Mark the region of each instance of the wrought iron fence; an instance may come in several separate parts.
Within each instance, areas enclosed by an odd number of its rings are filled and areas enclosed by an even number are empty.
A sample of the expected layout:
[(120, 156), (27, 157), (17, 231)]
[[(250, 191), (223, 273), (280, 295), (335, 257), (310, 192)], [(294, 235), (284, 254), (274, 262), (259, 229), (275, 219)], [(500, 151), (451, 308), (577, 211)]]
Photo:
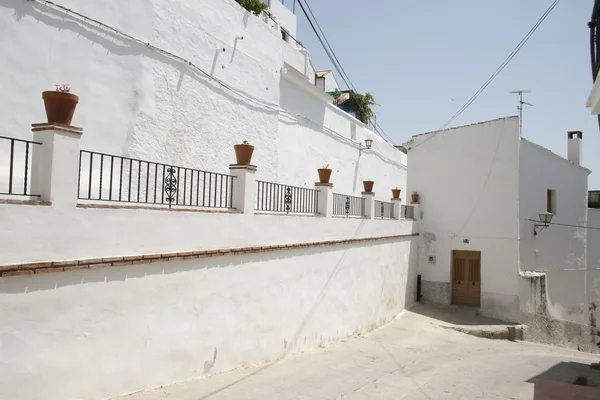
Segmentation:
[(314, 214), (318, 214), (318, 190), (292, 186), (257, 180), (257, 196), (256, 211), (276, 212)]
[(360, 197), (351, 196), (342, 194), (334, 193), (333, 196), (333, 215), (358, 216), (365, 216), (365, 199)]
[(81, 150), (80, 155), (78, 194), (78, 199), (151, 204), (174, 206), (184, 206), (222, 208), (232, 208), (233, 176), (212, 172), (164, 164), (107, 154)]
[(376, 217), (392, 219), (395, 218), (394, 213), (394, 206), (392, 203), (375, 200), (374, 205), (374, 209), (375, 215)]
[(402, 218), (407, 219), (414, 219), (414, 206), (406, 205), (402, 205), (401, 208), (401, 212)]
[(32, 194), (30, 190), (31, 176), (31, 163), (34, 146), (43, 144), (42, 143), (20, 139), (0, 136), (0, 195), (30, 196), (39, 196), (39, 194)]

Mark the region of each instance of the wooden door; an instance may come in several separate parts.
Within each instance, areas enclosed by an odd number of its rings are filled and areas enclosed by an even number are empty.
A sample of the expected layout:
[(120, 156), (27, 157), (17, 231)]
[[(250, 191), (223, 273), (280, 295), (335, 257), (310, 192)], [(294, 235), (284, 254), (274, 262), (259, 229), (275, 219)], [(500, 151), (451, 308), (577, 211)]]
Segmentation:
[(452, 304), (479, 307), (480, 303), (481, 277), (481, 252), (477, 251), (462, 251), (454, 250), (452, 260)]

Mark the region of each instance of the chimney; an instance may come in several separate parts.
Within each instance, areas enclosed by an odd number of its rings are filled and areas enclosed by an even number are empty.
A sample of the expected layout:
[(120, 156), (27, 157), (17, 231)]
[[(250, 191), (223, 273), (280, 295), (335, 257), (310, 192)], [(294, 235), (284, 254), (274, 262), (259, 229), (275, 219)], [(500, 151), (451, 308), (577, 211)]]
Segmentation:
[(582, 139), (582, 131), (568, 131), (568, 160), (576, 164), (577, 165), (581, 165)]

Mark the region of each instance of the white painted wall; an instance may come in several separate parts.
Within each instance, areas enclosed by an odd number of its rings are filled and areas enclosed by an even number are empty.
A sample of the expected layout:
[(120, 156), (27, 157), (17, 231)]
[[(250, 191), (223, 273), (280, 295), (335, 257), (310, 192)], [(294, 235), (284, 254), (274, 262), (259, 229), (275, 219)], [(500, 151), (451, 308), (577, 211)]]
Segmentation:
[[(280, 0), (268, 0), (266, 1), (269, 6), (270, 11), (277, 22), (290, 34), (295, 38), (297, 37), (297, 21), (296, 17), (291, 10), (286, 7)], [(293, 42), (293, 38), (289, 40)]]
[[(587, 179), (589, 171), (570, 162), (533, 143), (523, 139), (520, 148), (520, 195), (519, 199), (520, 221), (520, 264), (523, 271), (544, 272), (547, 276), (548, 310), (552, 316), (558, 319), (580, 323), (586, 323), (587, 306), (585, 286), (587, 230), (563, 226), (553, 225), (533, 237), (533, 223), (527, 219), (539, 220), (538, 214), (547, 210), (547, 189), (556, 190), (556, 214), (551, 222), (586, 226), (587, 217)], [(531, 295), (528, 284), (521, 295), (521, 306), (524, 311), (533, 312), (535, 304), (540, 304)]]
[[(83, 127), (82, 149), (224, 173), (228, 172), (228, 164), (234, 161), (233, 145), (245, 139), (256, 146), (253, 162), (259, 166), (258, 179), (290, 184), (312, 185), (316, 177), (316, 168), (327, 161), (335, 168), (334, 179), (340, 190), (358, 192), (356, 183), (368, 176), (382, 189), (381, 199), (387, 199), (393, 186), (405, 187), (406, 156), (376, 137), (371, 151), (363, 152), (358, 163), (358, 142), (374, 135), (363, 124), (320, 99), (307, 100), (306, 104), (290, 104), (306, 98), (304, 90), (297, 86), (280, 88), (283, 68), (307, 74), (303, 83), (314, 82), (314, 70), (303, 54), (281, 38), (281, 34), (259, 18), (245, 11), (234, 0), (204, 0), (184, 3), (172, 0), (128, 1), (107, 0), (101, 3), (83, 3), (73, 0), (62, 0), (58, 3), (191, 61), (204, 71), (246, 95), (235, 94), (184, 63), (44, 5), (20, 0), (5, 0), (0, 6), (0, 46), (8, 51), (0, 61), (0, 84), (8, 92), (20, 94), (12, 98), (0, 97), (0, 106), (5, 112), (5, 129), (8, 136), (31, 138), (30, 123), (45, 121), (41, 91), (53, 89), (55, 83), (69, 82), (80, 101), (72, 124)], [(278, 111), (280, 107), (301, 114), (301, 118)], [(7, 170), (0, 168), (0, 181), (6, 181)], [(349, 138), (342, 142), (331, 139), (331, 135)], [(8, 156), (0, 145), (0, 161)], [(323, 125), (337, 133), (324, 133)]]
[(332, 72), (324, 76), (325, 80), (325, 86), (324, 91), (327, 92), (331, 92), (335, 91), (340, 90), (340, 86), (333, 72)]
[[(586, 289), (587, 297), (587, 303), (589, 306), (593, 302), (596, 308), (594, 313), (596, 320), (596, 324), (600, 323), (600, 229), (587, 229), (587, 255), (586, 259), (587, 263)], [(600, 228), (600, 209), (596, 209), (588, 208), (587, 225), (592, 228)]]
[[(377, 199), (387, 201), (392, 197), (391, 189), (397, 186), (406, 194), (406, 171), (407, 159), (405, 155), (366, 128), (363, 123), (331, 104), (329, 96), (292, 72), (283, 75), (281, 81), (281, 107), (289, 112), (280, 114), (279, 127), (280, 140), (278, 144), (279, 165), (278, 176), (282, 181), (302, 186), (309, 186), (318, 179), (316, 169), (327, 163), (333, 170), (331, 179), (335, 192), (352, 195), (360, 195), (363, 180), (373, 180)], [(364, 148), (364, 141), (367, 137), (374, 141), (371, 150), (359, 150), (359, 141)], [(309, 171), (299, 177), (296, 171)], [(301, 153), (298, 149), (304, 149)]]
[(100, 399), (269, 360), (315, 348), (329, 341), (372, 330), (395, 317), (414, 297), (416, 262), (409, 259), (411, 240), (403, 240), (256, 254), (243, 256), (184, 261), (0, 279), (0, 383), (3, 399), (28, 400), (42, 397), (48, 400)]
[[(452, 250), (481, 250), (481, 311), (487, 315), (512, 319), (517, 318), (518, 306), (517, 290), (518, 264), (518, 118), (511, 117), (442, 131), (432, 138), (432, 134), (417, 136), (409, 146), (410, 166), (408, 180), (409, 193), (416, 191), (420, 194), (420, 205), (422, 220), (418, 222), (420, 227), (419, 270), (425, 285), (429, 282), (439, 289), (440, 293), (425, 293), (426, 297), (434, 298), (443, 303), (450, 304), (451, 258)], [(436, 264), (428, 264), (428, 256), (436, 256)]]

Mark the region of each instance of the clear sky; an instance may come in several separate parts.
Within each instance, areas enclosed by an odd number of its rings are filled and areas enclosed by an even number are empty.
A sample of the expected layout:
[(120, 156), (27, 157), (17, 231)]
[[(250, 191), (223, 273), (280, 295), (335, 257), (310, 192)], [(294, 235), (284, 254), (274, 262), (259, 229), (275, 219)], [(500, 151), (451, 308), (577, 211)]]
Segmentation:
[[(390, 138), (398, 145), (413, 135), (438, 129), (475, 93), (532, 27), (553, 1), (547, 0), (307, 0), (349, 77), (360, 92), (371, 92), (380, 106), (374, 107), (379, 123)], [(589, 48), (589, 30), (588, 25), (594, 0), (562, 0), (511, 62), (486, 90), (451, 126), (458, 126), (517, 114), (518, 96), (507, 92), (522, 89), (532, 90), (524, 99), (535, 106), (525, 108), (523, 122), (523, 136), (563, 156), (567, 155), (567, 130), (583, 130), (583, 165), (597, 172), (590, 174), (589, 189), (600, 189), (600, 134), (597, 120), (585, 106), (592, 84)], [(298, 19), (298, 38), (310, 52), (315, 69), (334, 69), (298, 5), (295, 6)], [(290, 8), (293, 0), (284, 0)]]

